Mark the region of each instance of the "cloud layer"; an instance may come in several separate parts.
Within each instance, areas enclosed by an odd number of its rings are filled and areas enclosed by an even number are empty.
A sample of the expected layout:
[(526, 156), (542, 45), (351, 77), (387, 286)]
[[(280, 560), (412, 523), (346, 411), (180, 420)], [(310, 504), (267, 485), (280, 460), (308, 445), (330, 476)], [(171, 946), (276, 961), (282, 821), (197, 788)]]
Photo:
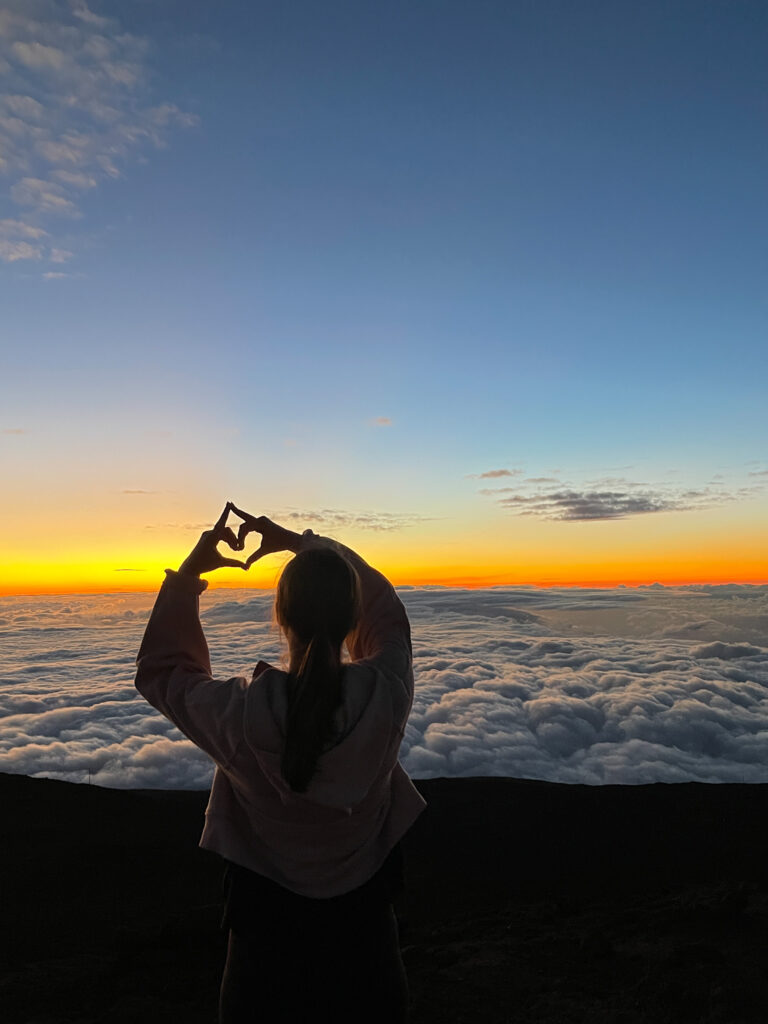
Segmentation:
[[(149, 42), (124, 30), (117, 21), (92, 12), (84, 2), (46, 0), (10, 0), (0, 10), (0, 171), (8, 179), (12, 208), (0, 220), (0, 261), (62, 265), (74, 255), (57, 241), (80, 215), (82, 198), (104, 180), (118, 178), (124, 163), (147, 147), (163, 146), (172, 127), (194, 125), (197, 119), (170, 102), (154, 103), (150, 100)], [(67, 276), (60, 268), (46, 271), (46, 277)]]
[[(502, 588), (475, 591), (434, 587), (401, 589), (413, 626), (417, 689), (401, 753), (405, 766), (415, 777), (497, 775), (591, 784), (695, 781), (768, 781), (768, 587), (739, 586), (671, 588), (655, 587), (615, 590)], [(0, 694), (0, 770), (81, 781), (117, 787), (204, 788), (210, 781), (212, 764), (137, 695), (133, 687), (133, 661), (153, 595), (108, 595), (99, 597), (0, 598), (0, 631), (6, 652)], [(271, 594), (220, 590), (202, 596), (202, 615), (217, 676), (249, 674), (257, 658), (279, 663), (282, 645), (271, 623)]]

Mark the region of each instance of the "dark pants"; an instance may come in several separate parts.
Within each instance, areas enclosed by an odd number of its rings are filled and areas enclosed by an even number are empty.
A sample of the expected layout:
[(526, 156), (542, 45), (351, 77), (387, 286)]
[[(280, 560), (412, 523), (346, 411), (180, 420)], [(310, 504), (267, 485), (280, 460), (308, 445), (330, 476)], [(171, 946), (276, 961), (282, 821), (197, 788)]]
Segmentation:
[(407, 1018), (408, 986), (400, 953), (397, 923), (391, 900), (402, 880), (402, 859), (397, 848), (377, 875), (357, 891), (331, 899), (311, 899), (297, 895), (241, 868), (230, 868), (226, 921), (229, 927), (228, 953), (220, 992), (220, 1024), (285, 1024), (320, 1019), (342, 1024), (404, 1024)]
[(384, 905), (357, 921), (327, 922), (324, 928), (304, 928), (298, 933), (244, 937), (230, 930), (228, 952), (220, 994), (220, 1024), (294, 1024), (305, 1021), (326, 1020), (344, 1024), (404, 1024), (407, 1018), (408, 991), (405, 973), (400, 955), (396, 920), (391, 905)]

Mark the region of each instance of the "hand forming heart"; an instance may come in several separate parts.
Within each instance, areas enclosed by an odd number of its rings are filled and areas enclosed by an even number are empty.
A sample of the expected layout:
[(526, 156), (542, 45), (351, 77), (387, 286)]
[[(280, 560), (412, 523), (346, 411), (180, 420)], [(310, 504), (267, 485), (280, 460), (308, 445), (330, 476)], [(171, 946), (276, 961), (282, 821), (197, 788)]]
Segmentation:
[[(279, 526), (264, 516), (255, 517), (239, 509), (228, 501), (221, 515), (211, 530), (204, 531), (195, 547), (179, 568), (180, 573), (197, 576), (221, 567), (237, 567), (246, 570), (256, 561), (268, 554), (286, 550), (295, 551), (300, 535)], [(244, 561), (226, 557), (218, 550), (218, 543), (225, 542), (232, 550), (243, 551), (246, 537), (252, 532), (261, 533), (261, 545)], [(242, 520), (236, 536), (231, 527), (227, 526), (227, 519), (231, 511)]]
[(241, 510), (230, 502), (229, 506), (233, 512), (243, 520), (238, 529), (236, 550), (243, 550), (245, 540), (249, 533), (254, 532), (261, 534), (261, 542), (259, 548), (248, 557), (245, 567), (249, 568), (256, 561), (266, 555), (286, 550), (295, 551), (300, 535), (284, 528), (275, 523), (265, 516), (255, 517)]

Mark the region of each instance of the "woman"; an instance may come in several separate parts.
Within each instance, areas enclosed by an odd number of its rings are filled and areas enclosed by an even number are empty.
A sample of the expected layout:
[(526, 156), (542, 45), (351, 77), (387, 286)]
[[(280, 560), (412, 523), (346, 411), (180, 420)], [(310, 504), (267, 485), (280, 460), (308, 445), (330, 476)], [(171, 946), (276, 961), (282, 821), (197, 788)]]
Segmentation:
[[(403, 1022), (407, 1015), (407, 991), (392, 903), (402, 883), (398, 842), (426, 805), (398, 761), (399, 746), (414, 696), (409, 622), (402, 604), (388, 581), (347, 547), (307, 531), (300, 535), (228, 504), (213, 529), (205, 532), (177, 572), (167, 570), (139, 651), (136, 685), (143, 696), (217, 763), (200, 845), (227, 860), (229, 945), (220, 998), (221, 1024), (310, 1020)], [(199, 575), (227, 565), (247, 569), (259, 558), (281, 550), (295, 553), (278, 582), (274, 613), (290, 648), (288, 672), (259, 661), (250, 683), (243, 678), (212, 679), (208, 650), (198, 615), (198, 597), (208, 584)], [(262, 535), (260, 548), (244, 562), (223, 556), (215, 546), (222, 542), (239, 551), (252, 530)], [(230, 511), (242, 519), (237, 536), (226, 523)], [(341, 661), (345, 641), (352, 661)]]

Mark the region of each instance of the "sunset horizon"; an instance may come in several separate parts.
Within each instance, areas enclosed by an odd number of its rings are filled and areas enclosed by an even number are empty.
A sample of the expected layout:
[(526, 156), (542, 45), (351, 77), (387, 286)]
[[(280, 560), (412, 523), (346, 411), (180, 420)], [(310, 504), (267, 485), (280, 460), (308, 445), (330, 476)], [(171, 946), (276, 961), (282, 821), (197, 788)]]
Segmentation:
[[(727, 572), (720, 575), (704, 573), (687, 575), (670, 572), (669, 568), (642, 576), (620, 575), (594, 575), (523, 577), (516, 578), (509, 572), (467, 575), (453, 574), (446, 567), (430, 575), (420, 573), (412, 574), (384, 563), (377, 564), (396, 587), (440, 587), (462, 589), (480, 589), (530, 587), (540, 589), (557, 588), (612, 589), (618, 588), (639, 589), (657, 585), (669, 588), (703, 586), (768, 586), (768, 571), (739, 575)], [(107, 594), (151, 594), (159, 590), (166, 568), (179, 568), (169, 564), (156, 569), (142, 571), (142, 581), (117, 585), (106, 576), (79, 584), (60, 586), (55, 583), (8, 583), (6, 579), (0, 586), (0, 596), (67, 596)], [(204, 576), (210, 590), (240, 590), (273, 591), (281, 568), (277, 566), (271, 574), (271, 582), (267, 579), (252, 583), (244, 576), (239, 583), (236, 578), (220, 579), (215, 573)]]
[[(287, 521), (295, 530), (308, 528), (351, 545), (399, 586), (440, 586), (476, 588), (504, 586), (564, 587), (620, 587), (714, 585), (759, 585), (768, 583), (768, 554), (764, 554), (760, 502), (753, 502), (753, 513), (742, 506), (733, 524), (722, 518), (706, 532), (700, 529), (701, 515), (658, 515), (635, 520), (527, 523), (508, 515), (476, 522), (474, 536), (463, 535), (450, 520), (375, 528), (333, 525), (310, 515), (304, 519), (291, 512)], [(165, 568), (177, 569), (205, 526), (164, 529), (160, 538), (154, 529), (131, 524), (124, 528), (127, 546), (113, 552), (107, 524), (93, 524), (88, 551), (77, 543), (65, 557), (60, 540), (45, 537), (31, 515), (24, 516), (30, 536), (27, 559), (6, 558), (0, 595), (152, 592), (161, 585)], [(247, 570), (224, 568), (205, 575), (210, 588), (272, 590), (289, 555), (267, 557)], [(346, 519), (376, 519), (376, 513), (346, 513)], [(251, 544), (242, 555), (220, 544), (221, 550), (238, 559), (246, 557)], [(94, 559), (93, 546), (102, 552)]]

